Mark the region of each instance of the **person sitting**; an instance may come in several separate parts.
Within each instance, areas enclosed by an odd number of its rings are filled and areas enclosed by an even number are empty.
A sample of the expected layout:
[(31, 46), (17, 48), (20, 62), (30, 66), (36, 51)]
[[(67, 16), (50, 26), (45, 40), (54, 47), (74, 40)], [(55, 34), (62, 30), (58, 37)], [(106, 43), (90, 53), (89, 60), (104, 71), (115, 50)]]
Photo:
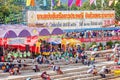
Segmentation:
[(6, 69), (6, 64), (3, 64), (1, 68), (3, 71)]
[(63, 73), (59, 66), (56, 66), (57, 75), (58, 74), (63, 74)]
[(13, 68), (10, 68), (9, 71), (10, 75), (14, 75), (14, 72)]
[(95, 77), (97, 74), (97, 69), (95, 68), (94, 67), (92, 73)]
[(38, 67), (38, 65), (34, 65), (33, 68), (34, 72), (36, 72), (40, 71)]
[(104, 72), (107, 74), (111, 73), (111, 69), (106, 67)]
[(93, 69), (95, 68), (95, 65), (90, 65), (89, 70), (88, 69), (87, 73), (93, 73)]
[(107, 76), (105, 74), (106, 66), (103, 66), (101, 70), (98, 72), (102, 78), (105, 78)]
[(46, 71), (41, 74), (41, 78), (44, 80), (51, 80), (50, 77), (49, 73), (48, 75)]
[(16, 65), (14, 68), (14, 75), (16, 75), (20, 74), (19, 69)]
[(9, 72), (9, 68), (10, 69), (8, 62), (6, 65), (6, 69), (5, 67), (4, 72)]

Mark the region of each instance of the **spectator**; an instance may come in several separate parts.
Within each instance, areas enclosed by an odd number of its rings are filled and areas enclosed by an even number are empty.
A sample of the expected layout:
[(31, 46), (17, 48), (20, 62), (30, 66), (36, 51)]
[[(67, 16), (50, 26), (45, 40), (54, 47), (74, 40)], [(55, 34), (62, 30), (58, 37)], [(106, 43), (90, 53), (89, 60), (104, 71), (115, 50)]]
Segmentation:
[(50, 77), (49, 73), (48, 75), (46, 71), (41, 74), (41, 78), (44, 80), (51, 80)]
[(36, 72), (40, 71), (38, 67), (38, 65), (34, 65), (33, 68), (34, 72)]
[(102, 78), (106, 78), (105, 71), (106, 70), (106, 66), (103, 66), (101, 70), (98, 72)]

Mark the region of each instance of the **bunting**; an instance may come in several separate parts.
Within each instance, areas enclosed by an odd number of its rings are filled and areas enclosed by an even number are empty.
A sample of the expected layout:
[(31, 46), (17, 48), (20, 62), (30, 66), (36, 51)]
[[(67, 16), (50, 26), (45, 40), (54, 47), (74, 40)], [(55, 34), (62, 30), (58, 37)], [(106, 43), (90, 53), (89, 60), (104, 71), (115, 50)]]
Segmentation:
[(82, 4), (82, 0), (76, 0), (76, 6), (80, 6), (81, 8)]
[(35, 6), (35, 0), (26, 0), (26, 6)]
[(74, 0), (68, 0), (68, 6), (71, 7), (73, 3)]
[(62, 5), (61, 4), (60, 0), (58, 0), (57, 5), (58, 6)]
[(90, 5), (94, 3), (95, 0), (90, 0)]
[(43, 0), (43, 6), (47, 6), (47, 1), (45, 0)]
[(109, 0), (109, 6), (111, 6), (114, 1), (115, 0)]
[(26, 2), (26, 6), (30, 6), (31, 2), (31, 0), (27, 0)]
[(50, 5), (55, 6), (55, 1), (54, 0), (50, 0), (53, 2), (51, 2), (52, 4)]

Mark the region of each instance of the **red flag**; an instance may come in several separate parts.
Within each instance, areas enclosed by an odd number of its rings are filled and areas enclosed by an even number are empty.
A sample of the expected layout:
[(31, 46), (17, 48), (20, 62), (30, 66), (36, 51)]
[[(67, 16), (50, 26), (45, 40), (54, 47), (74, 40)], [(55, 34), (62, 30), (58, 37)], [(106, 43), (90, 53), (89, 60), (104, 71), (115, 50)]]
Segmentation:
[(82, 6), (82, 0), (76, 0), (76, 6)]

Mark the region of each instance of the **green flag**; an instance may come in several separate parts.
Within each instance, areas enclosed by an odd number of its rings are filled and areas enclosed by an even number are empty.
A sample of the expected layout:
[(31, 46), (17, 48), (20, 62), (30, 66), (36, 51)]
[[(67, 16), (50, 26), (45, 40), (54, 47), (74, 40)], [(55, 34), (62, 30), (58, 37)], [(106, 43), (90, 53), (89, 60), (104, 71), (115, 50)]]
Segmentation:
[(31, 55), (31, 54), (28, 50), (27, 55), (29, 58)]
[(26, 52), (25, 51), (23, 55), (26, 59), (27, 55)]

